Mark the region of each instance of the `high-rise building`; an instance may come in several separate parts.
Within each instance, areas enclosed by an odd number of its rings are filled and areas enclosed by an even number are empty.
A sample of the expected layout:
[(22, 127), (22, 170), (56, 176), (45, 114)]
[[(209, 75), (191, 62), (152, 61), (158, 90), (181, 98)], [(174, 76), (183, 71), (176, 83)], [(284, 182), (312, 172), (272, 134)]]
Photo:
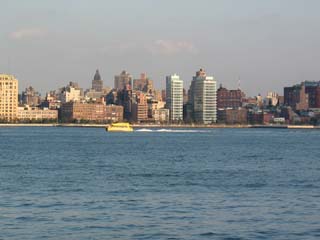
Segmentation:
[[(123, 106), (124, 112), (124, 118), (129, 121), (132, 119), (132, 105), (134, 97), (131, 89), (125, 87), (124, 89), (120, 90), (117, 91), (116, 96), (116, 104), (119, 105)], [(109, 100), (108, 103), (111, 103)]]
[(92, 89), (96, 91), (97, 92), (102, 92), (103, 90), (103, 82), (100, 75), (99, 71), (97, 68), (95, 75), (94, 74), (94, 79), (92, 81)]
[(59, 99), (62, 103), (66, 103), (71, 101), (74, 102), (80, 101), (82, 97), (82, 90), (77, 83), (71, 82), (70, 81), (69, 85), (61, 89), (60, 88), (60, 93), (58, 94)]
[(0, 74), (0, 121), (9, 121), (7, 122), (13, 121), (17, 118), (18, 98), (18, 81), (14, 76), (5, 74)]
[(301, 83), (305, 85), (305, 93), (308, 94), (308, 98), (309, 108), (320, 108), (320, 81), (303, 81), (305, 82)]
[(141, 73), (139, 79), (134, 79), (133, 82), (133, 90), (140, 91), (144, 91), (146, 88), (148, 83), (148, 79), (146, 73)]
[(291, 107), (295, 110), (305, 110), (309, 108), (320, 108), (320, 81), (305, 81), (303, 82), (290, 87), (285, 87), (284, 90), (284, 104)]
[(154, 90), (153, 85), (153, 81), (149, 78), (148, 78), (146, 73), (141, 73), (140, 78), (141, 79), (134, 79), (133, 82), (133, 90), (140, 91), (150, 94), (152, 94)]
[(211, 76), (207, 76), (205, 71), (202, 69), (200, 69), (193, 78), (190, 88), (190, 102), (192, 106), (193, 112), (193, 118), (195, 122), (205, 124), (209, 124), (217, 122), (217, 91), (216, 80)]
[(166, 79), (166, 108), (169, 109), (169, 117), (171, 121), (182, 121), (183, 119), (183, 82), (178, 75), (174, 74), (175, 75), (167, 76)]
[(40, 103), (41, 99), (41, 95), (36, 91), (35, 90), (31, 85), (30, 87), (26, 88), (25, 91), (22, 92), (21, 97), (21, 103), (26, 105), (33, 106), (38, 106)]
[(277, 106), (279, 103), (279, 95), (275, 92), (269, 92), (268, 91), (267, 96), (265, 100), (265, 104), (263, 105), (270, 106)]
[(142, 122), (147, 120), (148, 118), (148, 106), (145, 94), (143, 92), (139, 92), (139, 91), (135, 93), (135, 98), (133, 103), (132, 104), (132, 120), (135, 122)]
[(309, 108), (309, 97), (307, 93), (306, 92), (306, 88), (304, 83), (296, 85), (295, 85), (291, 87), (285, 87), (284, 90), (284, 103), (286, 106), (290, 106), (293, 110), (305, 110)]
[(120, 75), (116, 75), (114, 79), (114, 88), (118, 90), (123, 90), (125, 88), (129, 89), (128, 85), (129, 87), (130, 85), (130, 89), (132, 89), (132, 77), (128, 72), (124, 71), (122, 71)]

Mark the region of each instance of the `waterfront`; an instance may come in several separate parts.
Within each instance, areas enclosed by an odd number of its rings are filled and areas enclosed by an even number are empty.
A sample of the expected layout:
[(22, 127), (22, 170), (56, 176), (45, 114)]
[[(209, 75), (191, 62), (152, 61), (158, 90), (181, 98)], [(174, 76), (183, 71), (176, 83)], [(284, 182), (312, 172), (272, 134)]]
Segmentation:
[[(206, 129), (239, 128), (263, 128), (284, 129), (320, 129), (320, 125), (298, 125), (276, 124), (250, 125), (246, 124), (211, 124), (207, 125), (203, 124), (145, 124), (142, 123), (138, 124), (132, 124), (133, 129), (145, 129), (143, 128), (152, 129), (202, 129), (200, 128)], [(109, 124), (97, 124), (65, 123), (8, 123), (0, 123), (0, 128), (2, 127), (6, 128), (7, 127), (66, 127), (87, 128), (106, 128)]]
[(320, 162), (318, 157), (320, 136), (318, 131), (303, 130), (263, 129), (185, 129), (161, 131), (138, 131), (131, 133), (108, 133), (98, 128), (57, 128), (16, 127), (12, 128), (0, 128), (0, 239), (318, 239), (320, 235)]

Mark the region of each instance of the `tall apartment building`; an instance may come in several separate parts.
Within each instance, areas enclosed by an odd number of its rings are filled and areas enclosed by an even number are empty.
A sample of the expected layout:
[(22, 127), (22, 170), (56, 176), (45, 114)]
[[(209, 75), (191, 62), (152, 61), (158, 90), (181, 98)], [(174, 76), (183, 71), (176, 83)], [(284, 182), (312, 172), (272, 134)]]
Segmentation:
[(7, 122), (13, 121), (17, 118), (18, 98), (18, 81), (14, 76), (5, 74), (0, 74), (0, 120), (5, 121), (9, 121)]
[(175, 75), (167, 76), (166, 79), (166, 108), (169, 109), (169, 115), (170, 121), (182, 121), (183, 119), (183, 82), (178, 75), (174, 74)]
[(211, 76), (207, 76), (205, 70), (201, 69), (196, 72), (196, 76), (194, 76), (190, 87), (190, 102), (192, 106), (193, 114), (193, 118), (195, 122), (205, 124), (209, 124), (217, 122), (217, 91), (216, 80)]
[(146, 73), (141, 73), (140, 78), (141, 79), (134, 79), (133, 82), (133, 90), (141, 91), (145, 92), (150, 93), (153, 91), (153, 82), (152, 80), (148, 78)]
[[(131, 120), (132, 116), (132, 105), (134, 97), (133, 94), (132, 90), (129, 88), (128, 90), (125, 86), (125, 88), (116, 92), (116, 97), (113, 93), (112, 95), (116, 98), (116, 104), (119, 105), (123, 106), (124, 112), (124, 118), (129, 121)], [(108, 100), (108, 104), (113, 102)]]
[(94, 79), (92, 81), (92, 89), (96, 91), (97, 92), (102, 92), (103, 90), (103, 82), (100, 75), (99, 71), (97, 68), (95, 75), (94, 74)]
[(132, 104), (132, 120), (135, 122), (142, 122), (147, 120), (148, 118), (148, 106), (145, 94), (141, 92), (136, 92), (135, 98), (133, 103)]
[(306, 88), (304, 83), (296, 85), (295, 85), (291, 87), (285, 87), (284, 90), (284, 103), (286, 106), (290, 106), (292, 109), (297, 110), (305, 110), (309, 108), (309, 97), (307, 93), (306, 92)]
[(279, 95), (275, 92), (268, 92), (265, 101), (266, 99), (265, 105), (274, 106), (278, 105), (279, 103)]
[(124, 88), (128, 88), (128, 84), (129, 85), (131, 90), (132, 88), (132, 77), (128, 72), (124, 71), (122, 71), (120, 75), (116, 75), (114, 79), (114, 88), (118, 90), (123, 90)]
[(303, 81), (305, 82), (301, 83), (305, 85), (305, 93), (308, 94), (308, 98), (309, 108), (320, 108), (320, 81)]
[(284, 90), (284, 104), (288, 106), (290, 106), (295, 110), (304, 110), (310, 108), (320, 108), (320, 81), (305, 81), (290, 87), (285, 87)]
[(71, 82), (70, 82), (68, 86), (65, 87), (60, 90), (59, 99), (62, 103), (66, 103), (71, 101), (76, 102), (81, 100), (82, 96), (82, 89), (80, 88), (79, 87), (77, 83)]
[(26, 105), (33, 106), (38, 106), (40, 103), (41, 99), (41, 95), (36, 91), (35, 90), (32, 86), (29, 86), (29, 87), (25, 89), (26, 90), (22, 92), (21, 97), (21, 103)]

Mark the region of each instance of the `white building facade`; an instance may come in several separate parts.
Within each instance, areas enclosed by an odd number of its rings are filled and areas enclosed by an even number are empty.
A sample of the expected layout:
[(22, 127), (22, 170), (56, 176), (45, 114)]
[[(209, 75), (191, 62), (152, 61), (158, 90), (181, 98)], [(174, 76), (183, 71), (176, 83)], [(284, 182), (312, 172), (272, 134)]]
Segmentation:
[(178, 75), (174, 74), (175, 75), (167, 76), (166, 79), (166, 108), (169, 109), (169, 115), (170, 121), (183, 121), (183, 82)]
[(207, 76), (204, 70), (200, 69), (193, 78), (191, 85), (191, 102), (193, 110), (193, 116), (195, 123), (208, 124), (216, 123), (217, 119), (217, 83), (213, 76)]

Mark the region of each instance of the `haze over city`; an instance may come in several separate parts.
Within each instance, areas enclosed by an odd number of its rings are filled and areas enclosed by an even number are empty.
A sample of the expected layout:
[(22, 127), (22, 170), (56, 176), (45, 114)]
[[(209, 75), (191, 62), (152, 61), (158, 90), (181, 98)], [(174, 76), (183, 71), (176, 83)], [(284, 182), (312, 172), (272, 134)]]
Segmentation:
[(220, 83), (230, 88), (236, 88), (240, 77), (241, 89), (249, 95), (265, 94), (269, 91), (284, 92), (282, 87), (306, 80), (319, 80), (320, 72), (316, 59), (320, 57), (320, 39), (318, 10), (320, 6), (320, 1), (277, 0), (261, 1), (253, 0), (233, 1), (229, 0), (173, 1), (152, 1), (148, 0), (130, 1), (90, 1), (86, 0), (68, 1), (46, 1), (34, 0), (24, 1), (0, 0), (2, 19), (0, 37), (0, 72), (10, 72), (18, 78), (20, 91), (31, 84), (42, 93), (63, 86), (70, 81), (75, 81), (85, 88), (89, 86), (96, 69), (100, 70), (105, 85), (112, 87), (114, 76), (125, 69), (137, 78), (141, 72), (146, 72), (154, 81), (156, 88), (165, 88), (165, 75), (178, 73), (184, 81), (185, 88), (189, 88), (192, 77), (201, 66)]

